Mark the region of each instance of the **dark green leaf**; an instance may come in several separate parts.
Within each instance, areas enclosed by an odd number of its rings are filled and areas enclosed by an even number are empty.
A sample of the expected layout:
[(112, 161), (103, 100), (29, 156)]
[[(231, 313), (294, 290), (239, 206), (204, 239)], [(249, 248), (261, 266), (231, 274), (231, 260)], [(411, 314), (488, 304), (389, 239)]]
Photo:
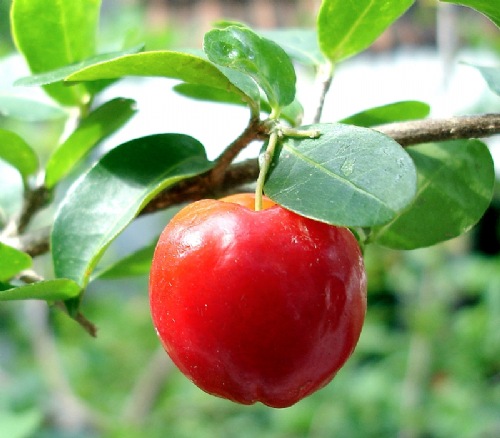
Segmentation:
[(155, 51), (126, 55), (86, 67), (68, 76), (66, 81), (92, 81), (104, 79), (114, 79), (126, 76), (155, 76), (172, 78), (181, 80), (185, 82), (204, 85), (231, 91), (240, 94), (244, 94), (241, 90), (234, 86), (232, 82), (216, 67), (209, 61), (198, 56), (187, 53), (167, 51)]
[(317, 20), (319, 45), (324, 55), (333, 63), (337, 62), (354, 55), (366, 49), (396, 20), (413, 4), (414, 0), (358, 0), (354, 1), (334, 0), (323, 0)]
[(259, 34), (275, 42), (281, 46), (292, 59), (305, 65), (317, 67), (325, 63), (326, 60), (319, 47), (318, 42), (318, 36), (315, 30), (311, 29), (279, 29), (281, 30), (259, 31)]
[(95, 146), (102, 140), (125, 124), (136, 112), (134, 108), (135, 102), (129, 99), (117, 98), (113, 100), (105, 103), (91, 113), (81, 123), (78, 127), (52, 154), (47, 164), (46, 171), (45, 185), (50, 189), (73, 168), (79, 161), (83, 157)]
[(500, 67), (490, 67), (474, 65), (470, 66), (474, 67), (479, 70), (491, 90), (498, 95), (500, 95)]
[[(43, 73), (83, 60), (95, 54), (95, 43), (101, 0), (73, 0), (69, 1), (51, 0), (13, 0), (11, 14), (11, 24), (13, 36), (18, 49), (24, 56), (32, 72), (36, 74)], [(45, 90), (56, 100), (64, 105), (77, 106), (87, 102), (89, 98), (88, 91), (81, 85), (69, 87), (58, 83), (45, 86)]]
[(271, 107), (276, 109), (291, 104), (295, 97), (295, 86), (296, 78), (293, 66), (288, 56), (282, 48), (272, 41), (262, 37), (247, 28), (236, 26), (230, 26), (223, 29), (214, 29), (206, 34), (204, 40), (204, 49), (210, 61), (222, 66), (236, 70), (253, 78), (266, 94)]
[(2, 129), (0, 129), (0, 159), (2, 159), (17, 169), (23, 177), (24, 179), (36, 172), (38, 168), (38, 158), (36, 154), (33, 150), (20, 136), (13, 132)]
[(159, 134), (133, 140), (114, 148), (99, 161), (73, 185), (66, 195), (56, 215), (51, 241), (55, 273), (57, 277), (71, 278), (83, 287), (87, 282), (92, 270), (103, 252), (112, 240), (129, 224), (143, 207), (160, 191), (183, 179), (190, 177), (208, 170), (212, 164), (207, 160), (203, 146), (194, 138), (181, 134)]
[[(211, 87), (207, 87), (202, 85), (188, 84), (184, 83), (174, 86), (174, 90), (180, 94), (187, 97), (199, 100), (215, 102), (238, 105), (246, 105), (246, 102), (239, 96), (233, 93)], [(303, 109), (299, 102), (295, 100), (293, 103), (283, 108), (280, 114), (280, 118), (289, 122), (292, 126), (296, 126), (300, 125), (303, 115)], [(271, 109), (267, 101), (264, 98), (260, 103), (261, 109), (265, 112), (271, 113)]]
[(145, 275), (149, 273), (154, 252), (156, 246), (156, 242), (151, 245), (145, 247), (120, 260), (116, 263), (105, 269), (97, 273), (96, 278), (107, 279), (113, 279), (134, 276)]
[(62, 119), (67, 117), (68, 113), (62, 108), (52, 105), (29, 99), (24, 97), (12, 95), (0, 95), (0, 115), (24, 121), (33, 122)]
[(428, 104), (418, 101), (401, 101), (369, 109), (355, 114), (341, 120), (340, 123), (350, 124), (363, 127), (369, 127), (394, 122), (426, 118), (431, 110)]
[(18, 79), (14, 84), (20, 86), (41, 86), (63, 81), (68, 76), (86, 67), (99, 63), (114, 59), (125, 55), (132, 54), (142, 51), (144, 47), (142, 44), (125, 50), (119, 51), (96, 55), (79, 62), (69, 65), (64, 66), (48, 72), (30, 76)]
[(0, 281), (8, 280), (23, 270), (27, 269), (31, 266), (32, 262), (31, 257), (27, 254), (12, 247), (4, 244), (0, 241)]
[(409, 147), (406, 149), (415, 162), (418, 175), (418, 189), (414, 202), (400, 215), (387, 225), (376, 231), (377, 243), (394, 248), (409, 249), (429, 246), (455, 237), (469, 230), (481, 217), (491, 201), (495, 177), (492, 158), (485, 144), (477, 140), (460, 140), (434, 144), (428, 144)]
[(319, 129), (322, 134), (318, 139), (286, 138), (275, 158), (265, 186), (265, 193), (281, 205), (304, 216), (332, 224), (351, 227), (367, 227), (388, 222), (410, 203), (416, 191), (416, 174), (412, 160), (399, 144), (390, 138), (370, 129), (340, 124), (321, 124), (306, 128)]
[(54, 280), (47, 280), (23, 286), (6, 289), (0, 292), (0, 301), (24, 300), (31, 299), (37, 299), (49, 301), (61, 301), (76, 297), (80, 294), (81, 290), (78, 284), (71, 280), (67, 279), (56, 279)]
[(454, 3), (460, 5), (467, 6), (476, 10), (480, 12), (486, 16), (490, 19), (500, 28), (500, 4), (498, 0), (440, 0), (447, 3)]

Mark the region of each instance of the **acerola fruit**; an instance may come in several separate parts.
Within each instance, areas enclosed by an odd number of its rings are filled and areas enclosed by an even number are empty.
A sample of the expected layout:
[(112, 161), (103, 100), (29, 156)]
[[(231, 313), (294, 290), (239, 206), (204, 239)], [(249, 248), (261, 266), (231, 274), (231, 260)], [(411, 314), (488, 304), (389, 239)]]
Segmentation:
[(243, 404), (252, 404), (258, 401), (272, 407), (288, 407), (326, 385), (349, 358), (360, 336), (366, 310), (366, 277), (362, 256), (357, 241), (350, 231), (306, 218), (289, 211), (264, 198), (264, 210), (253, 211), (254, 195), (244, 194), (217, 200), (204, 200), (193, 203), (179, 211), (164, 229), (156, 248), (150, 274), (150, 301), (153, 322), (164, 347), (173, 361), (183, 373), (204, 391)]

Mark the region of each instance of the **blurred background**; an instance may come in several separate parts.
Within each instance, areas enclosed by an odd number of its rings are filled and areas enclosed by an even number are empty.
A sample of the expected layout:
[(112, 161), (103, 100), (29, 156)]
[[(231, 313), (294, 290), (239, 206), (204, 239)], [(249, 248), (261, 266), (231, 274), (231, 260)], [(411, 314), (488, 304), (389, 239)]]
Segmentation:
[[(464, 236), (432, 248), (402, 252), (371, 246), (366, 253), (369, 287), (367, 320), (354, 356), (327, 387), (289, 409), (277, 410), (258, 405), (242, 406), (204, 394), (175, 369), (161, 349), (150, 320), (146, 276), (92, 281), (84, 301), (86, 316), (100, 328), (95, 340), (65, 315), (38, 302), (0, 304), (0, 438), (40, 437), (44, 438), (145, 437), (193, 438), (257, 437), (270, 438), (383, 437), (417, 438), (450, 437), (492, 438), (500, 436), (500, 195), (497, 190), (492, 204), (479, 224)], [(474, 11), (429, 0), (420, 0), (366, 52), (340, 65), (325, 105), (323, 121), (330, 122), (370, 107), (412, 98), (429, 103), (437, 117), (500, 111), (500, 100), (486, 87), (479, 73), (461, 61), (499, 66), (500, 34), (493, 24)], [(222, 18), (243, 21), (259, 29), (313, 26), (320, 2), (311, 0), (169, 0), (103, 0), (99, 42), (101, 51), (115, 50), (145, 41), (147, 50), (201, 46), (203, 35), (213, 22)], [(128, 139), (157, 132), (185, 132), (205, 143), (212, 159), (246, 126), (248, 115), (244, 109), (190, 101), (171, 92), (172, 81), (161, 79), (125, 79), (105, 93), (102, 99), (120, 96), (136, 99), (139, 113), (125, 128), (109, 139), (88, 160)], [(137, 219), (106, 252), (102, 267), (153, 241), (176, 209), (172, 209)], [(47, 99), (42, 93), (12, 87), (12, 81), (28, 73), (21, 59), (15, 54), (8, 23), (9, 0), (0, 0), (0, 94), (25, 93)], [(65, 129), (62, 120), (32, 123), (0, 115), (0, 126), (18, 132), (46, 158)], [(316, 83), (312, 73), (298, 66), (300, 98), (310, 119)], [(36, 258), (36, 269), (50, 278), (52, 270), (48, 255)], [(36, 219), (37, 226), (51, 224), (53, 211), (45, 211)], [(498, 138), (487, 140), (500, 170)], [(258, 146), (249, 148), (240, 158), (255, 155)], [(8, 168), (2, 166), (0, 178), (7, 177)]]

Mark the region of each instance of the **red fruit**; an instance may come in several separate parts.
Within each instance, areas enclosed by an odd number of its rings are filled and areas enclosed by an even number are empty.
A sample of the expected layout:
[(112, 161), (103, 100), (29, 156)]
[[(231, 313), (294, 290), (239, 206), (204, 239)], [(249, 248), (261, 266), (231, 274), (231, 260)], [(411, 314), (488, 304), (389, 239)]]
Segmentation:
[(188, 205), (173, 218), (163, 231), (154, 254), (150, 279), (150, 300), (153, 321), (163, 345), (173, 361), (185, 375), (206, 392), (244, 404), (260, 402), (273, 407), (288, 407), (327, 384), (350, 356), (359, 338), (366, 310), (366, 277), (361, 253), (357, 241), (349, 230), (325, 224), (300, 216), (264, 199), (264, 211), (253, 211), (254, 195), (245, 194), (218, 200), (203, 200)]

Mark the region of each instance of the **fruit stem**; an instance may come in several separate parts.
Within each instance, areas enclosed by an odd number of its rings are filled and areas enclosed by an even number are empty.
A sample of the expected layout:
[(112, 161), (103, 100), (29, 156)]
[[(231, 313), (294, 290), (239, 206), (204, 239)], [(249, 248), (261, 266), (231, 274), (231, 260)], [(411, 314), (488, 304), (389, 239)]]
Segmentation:
[(260, 169), (258, 178), (256, 183), (255, 198), (255, 211), (259, 211), (262, 210), (262, 202), (263, 190), (265, 179), (269, 170), (276, 146), (278, 140), (279, 134), (277, 130), (274, 128), (270, 134), (268, 144), (265, 151), (260, 155), (259, 160)]

